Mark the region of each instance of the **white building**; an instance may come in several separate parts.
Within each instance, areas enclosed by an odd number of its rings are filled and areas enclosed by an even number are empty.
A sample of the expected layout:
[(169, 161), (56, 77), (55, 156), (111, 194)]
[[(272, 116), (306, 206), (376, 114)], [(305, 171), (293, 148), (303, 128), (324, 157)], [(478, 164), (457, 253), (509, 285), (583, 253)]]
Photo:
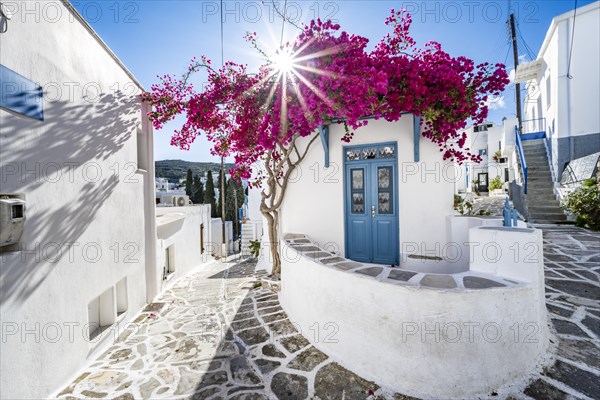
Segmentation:
[(455, 192), (460, 193), (470, 192), (489, 193), (489, 183), (495, 178), (499, 178), (502, 185), (501, 193), (508, 189), (508, 182), (514, 180), (516, 168), (516, 159), (514, 155), (515, 147), (515, 127), (518, 123), (516, 119), (504, 119), (502, 126), (491, 122), (485, 122), (481, 124), (467, 127), (463, 132), (467, 134), (467, 140), (464, 148), (469, 148), (472, 153), (481, 156), (482, 161), (478, 163), (466, 162), (457, 167), (457, 174)]
[[(143, 87), (67, 1), (56, 1), (51, 5), (60, 17), (50, 20), (37, 17), (16, 2), (2, 4), (3, 12), (11, 15), (6, 31), (0, 34), (0, 132), (1, 206), (16, 205), (16, 211), (0, 221), (0, 281), (2, 341), (0, 351), (0, 397), (4, 399), (50, 398), (77, 376), (78, 370), (105, 350), (143, 307), (165, 288), (172, 276), (182, 275), (210, 259), (210, 206), (167, 208), (156, 211), (152, 130), (145, 116), (148, 111), (138, 98)], [(38, 10), (46, 2), (37, 2)]]
[[(477, 398), (521, 377), (539, 363), (548, 345), (547, 317), (545, 307), (542, 256), (538, 253), (534, 262), (498, 253), (491, 257), (482, 249), (542, 245), (541, 230), (527, 229), (522, 221), (515, 230), (502, 226), (502, 219), (454, 216), (453, 197), (458, 177), (453, 162), (442, 160), (438, 146), (422, 136), (416, 118), (405, 114), (397, 123), (375, 120), (356, 130), (351, 143), (341, 142), (345, 132), (342, 125), (334, 124), (323, 129), (320, 141), (315, 141), (300, 165), (294, 179), (289, 181), (279, 213), (279, 245), (281, 264), (281, 305), (300, 332), (305, 332), (317, 326), (336, 330), (336, 340), (314, 340), (312, 344), (349, 369), (383, 386), (416, 394), (420, 398)], [(536, 343), (518, 343), (507, 336), (490, 344), (469, 342), (466, 335), (451, 343), (421, 334), (406, 338), (407, 323), (414, 330), (455, 324), (468, 320), (481, 327), (494, 322), (503, 333), (513, 325), (534, 321), (541, 330)], [(248, 203), (248, 215), (252, 223), (258, 215), (260, 190), (252, 189)], [(260, 263), (269, 271), (272, 265), (269, 239), (263, 234)], [(297, 144), (301, 153), (312, 137), (301, 138)]]
[(170, 183), (167, 178), (155, 178), (155, 183), (156, 191), (159, 192), (164, 192), (168, 191), (173, 190), (179, 187), (180, 186), (173, 183)]
[(517, 79), (521, 81), (527, 81), (527, 95), (525, 99), (523, 133), (545, 132), (548, 151), (554, 179), (559, 180), (566, 164), (571, 160), (600, 151), (600, 119), (597, 114), (600, 108), (600, 9), (600, 2), (595, 2), (553, 18), (535, 62), (518, 66)]

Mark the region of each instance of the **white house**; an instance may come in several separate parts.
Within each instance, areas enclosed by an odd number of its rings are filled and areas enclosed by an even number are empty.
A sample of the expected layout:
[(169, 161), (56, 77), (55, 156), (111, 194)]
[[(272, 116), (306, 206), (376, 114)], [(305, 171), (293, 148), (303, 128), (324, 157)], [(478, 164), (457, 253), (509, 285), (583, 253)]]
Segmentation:
[[(541, 251), (530, 261), (506, 252), (487, 252), (491, 249), (542, 245), (541, 231), (527, 228), (521, 221), (516, 228), (502, 227), (502, 219), (453, 216), (453, 197), (459, 170), (450, 161), (443, 161), (437, 146), (421, 136), (418, 120), (411, 115), (404, 115), (397, 123), (372, 119), (367, 126), (357, 129), (351, 143), (343, 143), (344, 127), (333, 124), (321, 133), (322, 143), (315, 142), (289, 183), (280, 211), (281, 305), (302, 333), (317, 329), (326, 333), (335, 332), (335, 340), (314, 340), (312, 344), (333, 357), (347, 368), (383, 386), (418, 394), (422, 398), (475, 398), (522, 377), (542, 359), (548, 344)], [(517, 343), (506, 337), (496, 337), (488, 343), (468, 341), (466, 327), (458, 326), (465, 321), (481, 327), (493, 325), (502, 332), (532, 321), (541, 329), (536, 343)], [(250, 194), (248, 215), (251, 221), (257, 216), (259, 190), (253, 189)], [(262, 238), (260, 263), (268, 270), (271, 265), (268, 239)], [(442, 332), (448, 326), (458, 329), (449, 343)], [(311, 138), (303, 138), (298, 146), (301, 150)]]
[[(49, 398), (75, 377), (80, 367), (95, 358), (123, 332), (135, 315), (175, 278), (210, 260), (210, 206), (156, 209), (152, 128), (145, 116), (148, 111), (138, 98), (143, 87), (67, 1), (36, 3), (2, 2), (3, 14), (11, 17), (2, 21), (0, 72), (0, 212), (0, 278), (1, 360), (0, 397), (4, 399)], [(28, 10), (50, 5), (56, 18), (38, 18)]]
[(559, 180), (566, 164), (571, 160), (592, 154), (600, 151), (600, 119), (597, 114), (600, 107), (600, 23), (600, 2), (595, 2), (557, 16), (552, 20), (536, 60), (531, 63), (520, 65), (517, 72), (517, 80), (527, 81), (527, 95), (525, 99), (523, 131), (527, 133), (542, 131), (546, 133), (546, 141), (554, 179)]
[(467, 134), (467, 140), (464, 148), (469, 148), (473, 153), (481, 156), (482, 161), (478, 163), (467, 162), (457, 166), (457, 175), (455, 189), (455, 193), (473, 192), (475, 188), (480, 193), (489, 192), (489, 182), (498, 177), (503, 186), (502, 193), (508, 188), (507, 183), (515, 179), (516, 160), (514, 156), (515, 146), (515, 127), (518, 123), (516, 119), (504, 119), (502, 125), (498, 125), (492, 122), (485, 122), (481, 124), (467, 127), (463, 132)]

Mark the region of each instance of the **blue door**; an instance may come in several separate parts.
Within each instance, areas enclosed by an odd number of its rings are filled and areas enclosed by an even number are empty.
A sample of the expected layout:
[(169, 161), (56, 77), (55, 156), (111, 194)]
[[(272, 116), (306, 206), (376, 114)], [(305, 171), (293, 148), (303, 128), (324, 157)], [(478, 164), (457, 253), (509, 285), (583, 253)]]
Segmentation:
[(345, 229), (346, 257), (352, 260), (380, 264), (399, 264), (399, 246), (398, 201), (396, 148), (395, 144), (386, 143), (366, 146), (354, 146), (344, 148), (345, 166)]

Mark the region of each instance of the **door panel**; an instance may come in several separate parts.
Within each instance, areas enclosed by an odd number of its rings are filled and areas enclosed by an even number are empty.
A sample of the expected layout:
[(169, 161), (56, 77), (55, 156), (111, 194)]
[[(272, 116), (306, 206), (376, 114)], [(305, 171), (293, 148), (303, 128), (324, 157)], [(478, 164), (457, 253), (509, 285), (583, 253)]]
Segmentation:
[(347, 258), (358, 261), (385, 264), (399, 264), (398, 206), (397, 197), (397, 170), (395, 156), (395, 146), (387, 144), (383, 145), (376, 144), (358, 148), (345, 149), (345, 177), (346, 187), (345, 192), (346, 212), (346, 254)]
[(346, 195), (346, 210), (347, 216), (346, 221), (347, 237), (347, 257), (358, 261), (369, 262), (371, 256), (370, 239), (371, 235), (370, 212), (370, 200), (368, 194), (367, 181), (368, 165), (364, 164), (356, 164), (346, 168), (346, 180), (347, 184)]

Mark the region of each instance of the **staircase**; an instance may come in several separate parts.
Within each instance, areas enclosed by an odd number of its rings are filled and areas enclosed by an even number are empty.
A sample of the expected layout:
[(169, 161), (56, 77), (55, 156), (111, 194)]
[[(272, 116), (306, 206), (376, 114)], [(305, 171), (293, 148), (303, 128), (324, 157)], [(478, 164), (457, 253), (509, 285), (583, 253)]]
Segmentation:
[(256, 240), (260, 240), (262, 236), (262, 224), (259, 222), (253, 222), (247, 219), (246, 223), (243, 223), (241, 229), (241, 248), (242, 254), (250, 254), (250, 241)]
[(522, 145), (528, 169), (527, 177), (527, 208), (529, 216), (528, 222), (547, 224), (563, 224), (567, 222), (567, 218), (562, 209), (553, 191), (553, 180), (548, 161), (544, 143), (544, 139), (531, 140), (523, 141)]

